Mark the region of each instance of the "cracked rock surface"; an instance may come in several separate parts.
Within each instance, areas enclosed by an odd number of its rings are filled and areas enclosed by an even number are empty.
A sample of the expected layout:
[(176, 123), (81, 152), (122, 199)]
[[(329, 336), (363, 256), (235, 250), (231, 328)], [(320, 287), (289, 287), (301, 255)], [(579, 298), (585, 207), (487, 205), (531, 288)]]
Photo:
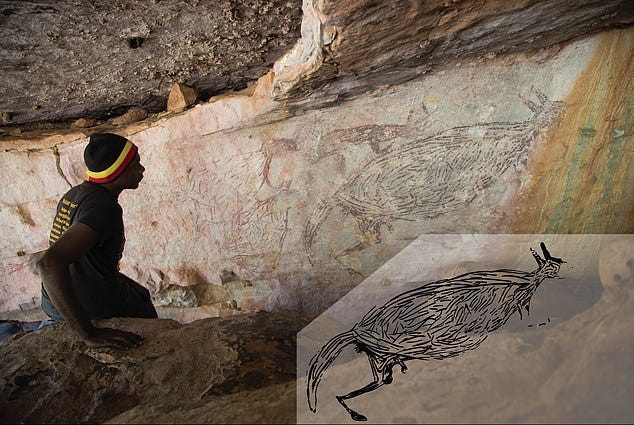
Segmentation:
[(296, 334), (307, 322), (306, 318), (293, 312), (261, 313), (237, 316), (230, 319), (205, 319), (185, 325), (166, 319), (113, 319), (100, 324), (135, 332), (144, 338), (143, 346), (128, 351), (88, 348), (63, 324), (57, 324), (26, 334), (18, 334), (0, 343), (0, 354), (3, 360), (0, 372), (0, 423), (82, 423), (86, 422), (145, 423), (228, 423), (282, 423), (295, 421)]
[(19, 1), (1, 0), (0, 8), (0, 125), (17, 125), (40, 122), (66, 122), (81, 118), (101, 119), (122, 114), (133, 107), (142, 107), (151, 113), (165, 110), (170, 86), (176, 82), (195, 87), (204, 101), (216, 94), (244, 88), (268, 71), (272, 63), (298, 40), (301, 17), (301, 0), (250, 0), (239, 2), (232, 0), (199, 0), (191, 2), (128, 0), (78, 2), (69, 0)]

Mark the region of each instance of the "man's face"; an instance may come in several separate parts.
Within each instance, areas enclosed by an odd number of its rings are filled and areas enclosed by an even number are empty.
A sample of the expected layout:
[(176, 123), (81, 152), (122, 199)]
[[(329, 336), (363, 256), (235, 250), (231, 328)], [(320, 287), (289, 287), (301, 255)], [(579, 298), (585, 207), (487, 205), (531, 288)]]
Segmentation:
[(123, 188), (128, 189), (134, 189), (138, 188), (139, 184), (143, 178), (143, 174), (145, 170), (143, 166), (140, 161), (140, 156), (138, 151), (130, 163), (126, 168), (120, 175), (118, 179)]

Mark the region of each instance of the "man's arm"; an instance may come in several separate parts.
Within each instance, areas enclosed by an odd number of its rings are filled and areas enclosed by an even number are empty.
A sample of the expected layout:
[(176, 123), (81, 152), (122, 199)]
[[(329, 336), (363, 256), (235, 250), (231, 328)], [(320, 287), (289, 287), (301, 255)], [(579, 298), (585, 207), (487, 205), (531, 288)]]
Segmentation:
[(115, 329), (95, 327), (88, 315), (81, 306), (73, 285), (70, 274), (69, 266), (89, 251), (98, 241), (98, 234), (92, 228), (78, 221), (68, 228), (57, 242), (46, 250), (44, 254), (36, 263), (41, 276), (43, 284), (51, 300), (62, 316), (77, 333), (89, 344), (93, 346), (108, 346), (124, 349), (139, 346), (142, 342), (141, 337), (133, 333)]

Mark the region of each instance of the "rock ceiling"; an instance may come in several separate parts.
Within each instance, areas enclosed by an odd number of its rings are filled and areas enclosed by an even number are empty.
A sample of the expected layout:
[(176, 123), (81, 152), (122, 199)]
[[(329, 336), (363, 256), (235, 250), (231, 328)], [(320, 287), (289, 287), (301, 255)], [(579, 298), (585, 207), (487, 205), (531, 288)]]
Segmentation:
[(108, 0), (86, 1), (63, 0), (23, 1), (1, 0), (0, 5), (0, 108), (4, 125), (52, 121), (68, 121), (83, 117), (102, 119), (125, 112), (132, 107), (142, 107), (152, 113), (165, 110), (170, 85), (182, 83), (196, 88), (204, 101), (215, 94), (244, 88), (268, 71), (274, 62), (298, 40), (301, 20), (301, 0), (198, 0), (194, 1), (154, 0)]
[(631, 25), (634, 15), (632, 2), (625, 0), (520, 0), (511, 2), (492, 0), (406, 1), (377, 2), (369, 0), (330, 1), (268, 0), (213, 0), (182, 1), (166, 0), (32, 1), (0, 0), (0, 125), (6, 128), (64, 126), (78, 118), (108, 119), (135, 107), (142, 107), (150, 113), (164, 111), (170, 86), (177, 82), (196, 88), (204, 102), (214, 95), (246, 88), (272, 68), (278, 77), (273, 96), (288, 103), (318, 107), (353, 97), (374, 88), (402, 82), (447, 63), (512, 52), (540, 49), (608, 28)]

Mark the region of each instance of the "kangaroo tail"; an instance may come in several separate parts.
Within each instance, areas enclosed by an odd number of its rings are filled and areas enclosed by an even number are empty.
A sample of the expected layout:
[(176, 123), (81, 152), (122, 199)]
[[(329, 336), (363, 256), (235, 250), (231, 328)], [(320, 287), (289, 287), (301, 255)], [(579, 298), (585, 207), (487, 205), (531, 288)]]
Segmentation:
[(356, 337), (354, 332), (350, 330), (334, 337), (325, 345), (321, 349), (311, 360), (309, 364), (307, 387), (307, 394), (308, 404), (311, 411), (316, 412), (317, 397), (316, 393), (323, 374), (328, 367), (337, 357), (345, 347), (355, 341)]
[(333, 208), (332, 202), (328, 198), (319, 203), (317, 207), (306, 222), (304, 227), (303, 238), (304, 247), (308, 250), (311, 248), (315, 237), (319, 229), (330, 213)]

